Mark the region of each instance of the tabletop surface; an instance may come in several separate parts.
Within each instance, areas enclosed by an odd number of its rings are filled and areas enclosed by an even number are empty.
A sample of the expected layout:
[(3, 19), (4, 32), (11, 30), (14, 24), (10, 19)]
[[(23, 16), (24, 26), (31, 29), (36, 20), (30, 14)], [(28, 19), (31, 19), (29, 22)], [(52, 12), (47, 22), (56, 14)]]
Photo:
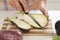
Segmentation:
[[(60, 20), (60, 16), (59, 13), (60, 13), (60, 10), (50, 10), (50, 11), (48, 11), (49, 17), (52, 20), (52, 23), (53, 23), (53, 29), (55, 33), (54, 25), (57, 20)], [(0, 19), (0, 30), (4, 20), (6, 17), (14, 15), (14, 14), (16, 11), (0, 11), (0, 17), (1, 19)], [(31, 40), (35, 40), (36, 39), (36, 40), (39, 40), (41, 39), (43, 40), (46, 39), (46, 40), (52, 40), (52, 36), (24, 36), (24, 40), (30, 40), (31, 39)], [(43, 39), (44, 38), (44, 39)]]

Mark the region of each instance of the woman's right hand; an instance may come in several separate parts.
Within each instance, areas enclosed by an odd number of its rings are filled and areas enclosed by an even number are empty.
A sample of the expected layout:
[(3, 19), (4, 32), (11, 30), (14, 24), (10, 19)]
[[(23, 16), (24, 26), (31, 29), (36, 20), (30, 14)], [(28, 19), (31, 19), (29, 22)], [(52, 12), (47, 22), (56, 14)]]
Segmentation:
[(21, 12), (23, 11), (19, 3), (20, 1), (23, 5), (26, 12), (28, 9), (28, 7), (25, 0), (7, 0), (8, 5), (9, 4), (14, 8), (15, 8)]

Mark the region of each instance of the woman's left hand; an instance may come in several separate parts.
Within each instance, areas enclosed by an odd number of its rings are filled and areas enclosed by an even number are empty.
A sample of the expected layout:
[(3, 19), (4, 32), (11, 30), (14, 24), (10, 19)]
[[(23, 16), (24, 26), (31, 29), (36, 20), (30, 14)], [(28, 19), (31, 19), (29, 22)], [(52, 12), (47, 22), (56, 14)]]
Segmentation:
[(38, 9), (41, 11), (42, 11), (43, 14), (48, 17), (48, 12), (45, 6), (45, 1), (41, 0), (35, 0), (35, 2), (32, 2), (32, 0), (29, 0), (29, 10)]

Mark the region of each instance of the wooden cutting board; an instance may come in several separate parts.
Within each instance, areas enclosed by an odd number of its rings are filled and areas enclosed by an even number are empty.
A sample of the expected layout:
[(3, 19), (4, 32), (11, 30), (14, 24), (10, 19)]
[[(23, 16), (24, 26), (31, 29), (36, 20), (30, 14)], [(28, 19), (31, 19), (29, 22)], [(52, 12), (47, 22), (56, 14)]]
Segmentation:
[[(53, 35), (53, 29), (51, 20), (49, 20), (49, 22), (47, 26), (43, 29), (34, 29), (34, 28), (29, 31), (30, 32), (24, 33), (22, 34), (26, 36), (30, 35), (31, 37), (31, 35), (34, 36), (41, 36), (39, 35), (43, 36), (47, 35), (45, 36), (49, 36)], [(6, 29), (7, 25), (7, 24), (11, 23), (6, 19), (4, 22), (3, 27), (3, 29)], [(11, 24), (9, 25), (11, 26), (10, 29), (21, 31), (15, 26), (16, 25)]]

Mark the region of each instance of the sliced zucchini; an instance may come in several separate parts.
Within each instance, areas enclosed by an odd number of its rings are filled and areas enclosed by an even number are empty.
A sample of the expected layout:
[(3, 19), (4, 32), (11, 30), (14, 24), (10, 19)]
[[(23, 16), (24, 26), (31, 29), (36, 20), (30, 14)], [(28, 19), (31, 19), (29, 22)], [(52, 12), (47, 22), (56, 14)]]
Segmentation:
[[(43, 27), (45, 27), (47, 25), (48, 21), (47, 17), (41, 14), (29, 14), (33, 17), (34, 17), (35, 20)], [(42, 28), (36, 24), (31, 18), (32, 17), (29, 17), (26, 13), (24, 16), (24, 21), (25, 21), (31, 25), (36, 28)]]
[(30, 30), (31, 28), (31, 26), (25, 22), (21, 20), (14, 18), (9, 18), (9, 20), (15, 24), (18, 28), (24, 32), (26, 32)]

